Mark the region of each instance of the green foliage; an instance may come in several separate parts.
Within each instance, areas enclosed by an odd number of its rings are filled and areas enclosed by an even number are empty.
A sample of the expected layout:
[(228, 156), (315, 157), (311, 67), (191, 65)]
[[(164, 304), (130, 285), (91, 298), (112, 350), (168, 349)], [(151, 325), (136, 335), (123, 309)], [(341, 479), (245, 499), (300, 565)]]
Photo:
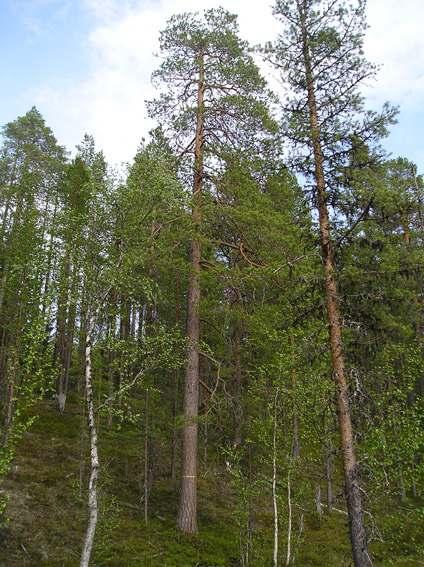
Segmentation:
[[(3, 444), (0, 450), (0, 532), (6, 523), (10, 539), (0, 561), (26, 563), (28, 553), (37, 564), (77, 561), (85, 522), (88, 458), (83, 383), (85, 342), (91, 321), (94, 397), (100, 459), (100, 515), (93, 562), (100, 565), (262, 566), (271, 562), (273, 529), (272, 480), (275, 464), (281, 559), (285, 555), (290, 513), (293, 563), (301, 565), (342, 565), (349, 561), (342, 473), (322, 289), (323, 281), (315, 214), (310, 212), (311, 136), (304, 99), (306, 82), (293, 11), (300, 3), (281, 0), (275, 3), (276, 16), (287, 23), (285, 34), (263, 54), (277, 63), (291, 89), (279, 131), (269, 111), (275, 103), (247, 45), (239, 36), (237, 17), (222, 9), (172, 16), (159, 40), (163, 59), (153, 79), (162, 92), (149, 106), (150, 115), (160, 121), (121, 178), (112, 172), (91, 137), (86, 135), (71, 160), (35, 108), (4, 127), (0, 163), (0, 391)], [(381, 113), (367, 112), (355, 81), (374, 75), (374, 67), (363, 60), (364, 3), (310, 1), (306, 15), (328, 184), (327, 191), (343, 315), (346, 368), (367, 510), (366, 518), (376, 565), (417, 565), (423, 552), (421, 491), (424, 482), (423, 331), (423, 179), (408, 159), (385, 160), (379, 143), (396, 114), (388, 105)], [(199, 536), (183, 537), (174, 527), (181, 452), (183, 377), (187, 346), (185, 328), (190, 246), (194, 234), (201, 244), (201, 343), (199, 425)], [(196, 91), (202, 61), (205, 73), (204, 136), (205, 168), (201, 227), (191, 219)], [(62, 387), (69, 399), (60, 415), (49, 401)], [(334, 511), (330, 514), (323, 494), (330, 475), (334, 496)], [(322, 490), (323, 516), (316, 513), (316, 489)], [(148, 525), (142, 516), (145, 485), (148, 489)]]
[[(229, 150), (242, 150), (253, 156), (258, 155), (269, 132), (275, 132), (276, 125), (269, 115), (268, 106), (270, 95), (248, 48), (248, 44), (239, 38), (237, 17), (221, 8), (204, 11), (203, 15), (188, 13), (173, 16), (160, 36), (160, 46), (164, 59), (157, 71), (153, 75), (153, 80), (162, 90), (159, 98), (148, 103), (149, 114), (162, 124), (169, 143), (176, 153), (187, 157), (191, 164), (197, 105), (196, 82), (198, 78), (200, 60), (203, 60), (206, 101), (203, 108), (205, 124), (202, 146), (206, 161), (215, 169)], [(191, 178), (189, 165), (183, 163), (184, 177)]]

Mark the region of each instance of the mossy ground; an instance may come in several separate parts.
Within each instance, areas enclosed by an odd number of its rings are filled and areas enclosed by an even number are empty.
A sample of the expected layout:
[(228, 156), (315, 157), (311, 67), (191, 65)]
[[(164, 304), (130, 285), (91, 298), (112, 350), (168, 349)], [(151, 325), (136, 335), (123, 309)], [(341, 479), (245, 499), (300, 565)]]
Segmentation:
[[(207, 567), (240, 565), (239, 534), (234, 508), (234, 498), (223, 473), (209, 474), (199, 480), (199, 521), (200, 535), (191, 537), (182, 536), (175, 528), (177, 497), (169, 479), (156, 479), (149, 504), (149, 523), (145, 525), (140, 497), (141, 452), (142, 442), (140, 434), (134, 430), (109, 431), (104, 424), (100, 424), (100, 454), (102, 467), (99, 484), (101, 514), (96, 537), (93, 565), (164, 567)], [(0, 566), (78, 566), (81, 546), (86, 520), (86, 463), (81, 470), (86, 441), (81, 442), (81, 423), (80, 404), (71, 400), (64, 415), (59, 415), (51, 402), (40, 406), (40, 417), (21, 442), (11, 472), (3, 487), (9, 497), (9, 526), (3, 535), (0, 545)], [(384, 542), (375, 542), (372, 546), (376, 566), (424, 567), (424, 524), (418, 501), (399, 508), (391, 505), (383, 514), (380, 528), (384, 534)], [(328, 567), (351, 565), (346, 515), (335, 512), (319, 519), (313, 514), (305, 514), (303, 534), (299, 545), (295, 547), (295, 565)], [(251, 565), (271, 566), (272, 540), (271, 516), (260, 514), (262, 525), (257, 525)], [(281, 534), (281, 557), (285, 554), (285, 540)]]

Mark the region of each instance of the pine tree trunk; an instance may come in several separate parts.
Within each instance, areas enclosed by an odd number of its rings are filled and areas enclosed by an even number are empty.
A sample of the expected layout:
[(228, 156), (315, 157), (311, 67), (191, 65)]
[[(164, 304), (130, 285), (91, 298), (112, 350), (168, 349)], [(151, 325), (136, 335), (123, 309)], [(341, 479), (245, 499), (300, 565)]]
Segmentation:
[(234, 382), (235, 390), (235, 417), (234, 440), (234, 445), (235, 447), (239, 446), (242, 442), (243, 416), (242, 394), (243, 380), (241, 358), (241, 331), (240, 326), (238, 323), (234, 333), (233, 344)]
[(329, 217), (326, 198), (326, 187), (324, 169), (324, 158), (321, 143), (316, 98), (305, 18), (308, 7), (306, 0), (302, 0), (302, 4), (297, 0), (302, 18), (302, 31), (303, 53), (306, 77), (311, 137), (315, 168), (316, 194), (318, 206), (322, 256), (325, 280), (325, 289), (327, 313), (329, 329), (329, 342), (332, 366), (336, 389), (339, 428), (340, 432), (343, 460), (347, 506), (349, 516), (350, 536), (354, 563), (356, 567), (366, 567), (372, 564), (367, 547), (367, 540), (363, 517), (363, 510), (357, 462), (355, 453), (348, 388), (345, 372), (345, 364), (342, 343), (342, 332), (339, 308), (339, 299), (335, 271), (334, 253), (331, 238)]
[(173, 374), (174, 376), (173, 413), (172, 443), (171, 441), (171, 466), (170, 471), (172, 483), (175, 489), (176, 488), (177, 470), (178, 441), (177, 417), (178, 413), (178, 403), (179, 381), (178, 372), (176, 369)]
[[(174, 488), (176, 488), (177, 474), (177, 462), (179, 438), (179, 433), (177, 425), (177, 421), (179, 401), (179, 371), (177, 368), (174, 372), (173, 405), (173, 423), (172, 436), (171, 459), (171, 477)], [(175, 288), (175, 320), (177, 328), (179, 328), (180, 322), (180, 276), (178, 272), (176, 275)]]
[(200, 228), (201, 216), (201, 196), (203, 180), (203, 149), (204, 127), (204, 63), (203, 54), (199, 53), (199, 70), (195, 151), (192, 218), (194, 229), (194, 236), (191, 243), (191, 270), (188, 287), (187, 324), (188, 351), (185, 381), (183, 409), (184, 413), (181, 492), (177, 524), (179, 529), (186, 533), (197, 533), (197, 464), (199, 377), (200, 293), (201, 246), (198, 233)]

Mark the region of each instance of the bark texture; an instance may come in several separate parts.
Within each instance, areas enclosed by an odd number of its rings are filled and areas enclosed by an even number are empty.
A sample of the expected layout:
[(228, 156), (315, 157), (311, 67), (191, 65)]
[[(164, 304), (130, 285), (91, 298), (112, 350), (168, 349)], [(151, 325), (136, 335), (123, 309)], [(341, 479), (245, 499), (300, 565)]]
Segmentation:
[(278, 388), (276, 391), (274, 403), (274, 412), (273, 435), (273, 466), (272, 489), (274, 524), (274, 535), (273, 558), (273, 566), (278, 567), (278, 558), (279, 536), (278, 506), (277, 495), (277, 416)]
[(329, 342), (333, 374), (336, 388), (338, 419), (343, 459), (346, 499), (349, 518), (350, 536), (354, 563), (356, 567), (368, 567), (372, 564), (367, 547), (367, 540), (363, 517), (363, 510), (357, 462), (355, 452), (348, 388), (345, 371), (345, 364), (342, 343), (342, 329), (339, 308), (339, 298), (335, 271), (334, 252), (331, 238), (329, 218), (326, 195), (326, 185), (324, 169), (324, 157), (321, 144), (318, 114), (309, 43), (306, 26), (305, 17), (308, 7), (306, 0), (298, 0), (299, 12), (302, 18), (302, 33), (303, 53), (306, 76), (310, 128), (315, 169), (316, 193), (318, 208), (322, 256), (325, 282), (325, 292), (329, 331)]
[(241, 445), (242, 441), (243, 419), (243, 403), (242, 399), (243, 383), (243, 376), (241, 356), (241, 347), (242, 331), (239, 323), (238, 323), (235, 330), (233, 340), (233, 353), (234, 375), (235, 401), (234, 414), (235, 419), (234, 430), (234, 446), (236, 447)]
[(92, 381), (91, 360), (91, 325), (90, 323), (86, 341), (85, 358), (85, 379), (86, 397), (90, 443), (90, 473), (88, 495), (88, 510), (89, 514), (88, 521), (80, 563), (80, 567), (88, 567), (90, 560), (96, 529), (98, 513), (97, 490), (97, 484), (99, 464), (97, 445), (97, 434), (94, 411)]
[(197, 468), (198, 422), (199, 374), (200, 292), (201, 246), (199, 234), (201, 218), (201, 197), (203, 181), (203, 151), (204, 129), (204, 97), (205, 91), (204, 68), (204, 58), (202, 53), (199, 53), (199, 70), (195, 144), (192, 218), (194, 230), (194, 234), (191, 244), (191, 270), (188, 287), (187, 322), (188, 353), (185, 380), (183, 409), (184, 415), (181, 480), (181, 490), (177, 524), (179, 529), (186, 533), (197, 533)]

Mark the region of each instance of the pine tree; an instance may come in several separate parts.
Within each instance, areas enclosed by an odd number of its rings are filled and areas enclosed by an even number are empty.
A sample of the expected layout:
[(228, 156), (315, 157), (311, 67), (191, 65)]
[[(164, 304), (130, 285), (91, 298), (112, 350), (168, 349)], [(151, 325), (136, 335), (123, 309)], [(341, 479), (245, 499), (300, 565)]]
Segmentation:
[[(57, 142), (51, 130), (46, 125), (43, 118), (35, 107), (3, 128), (3, 144), (1, 156), (1, 185), (2, 237), (0, 253), (0, 312), (1, 316), (0, 333), (0, 397), (3, 403), (4, 426), (4, 437), (6, 438), (13, 419), (14, 407), (22, 379), (21, 365), (25, 354), (25, 335), (36, 321), (47, 316), (45, 308), (48, 299), (44, 295), (48, 288), (46, 272), (50, 274), (52, 263), (52, 247), (57, 209), (65, 163), (65, 151)], [(43, 326), (48, 328), (48, 320)]]
[[(362, 82), (373, 75), (376, 69), (363, 58), (362, 48), (365, 25), (364, 16), (365, 2), (360, 0), (353, 6), (342, 0), (327, 2), (320, 0), (277, 0), (274, 11), (285, 27), (275, 47), (273, 60), (282, 73), (289, 86), (291, 97), (287, 109), (287, 134), (292, 139), (297, 150), (295, 164), (300, 172), (314, 183), (313, 202), (318, 214), (322, 256), (332, 369), (335, 382), (340, 435), (343, 455), (346, 497), (348, 508), (353, 559), (356, 566), (370, 565), (363, 515), (363, 509), (345, 365), (345, 356), (342, 339), (342, 324), (335, 255), (336, 251), (332, 231), (331, 206), (337, 215), (337, 202), (341, 187), (338, 175), (342, 166), (346, 164), (356, 145), (365, 143), (371, 148), (386, 131), (386, 127), (393, 119), (395, 111), (386, 104), (382, 114), (365, 111), (359, 88)], [(373, 158), (378, 160), (378, 150), (374, 150)]]
[(187, 176), (192, 176), (192, 234), (190, 246), (191, 271), (189, 278), (187, 305), (187, 323), (188, 355), (185, 384), (181, 497), (178, 518), (178, 526), (183, 532), (192, 533), (197, 532), (197, 461), (199, 374), (200, 303), (202, 196), (206, 188), (211, 191), (211, 181), (226, 148), (243, 148), (248, 151), (258, 147), (257, 138), (268, 118), (264, 104), (265, 84), (247, 50), (247, 44), (239, 39), (236, 17), (221, 9), (205, 11), (203, 18), (189, 13), (172, 17), (160, 38), (161, 50), (165, 58), (161, 66), (154, 76), (166, 89), (160, 98), (150, 104), (150, 115), (162, 120), (166, 134), (178, 155), (185, 157), (181, 171), (187, 184)]

